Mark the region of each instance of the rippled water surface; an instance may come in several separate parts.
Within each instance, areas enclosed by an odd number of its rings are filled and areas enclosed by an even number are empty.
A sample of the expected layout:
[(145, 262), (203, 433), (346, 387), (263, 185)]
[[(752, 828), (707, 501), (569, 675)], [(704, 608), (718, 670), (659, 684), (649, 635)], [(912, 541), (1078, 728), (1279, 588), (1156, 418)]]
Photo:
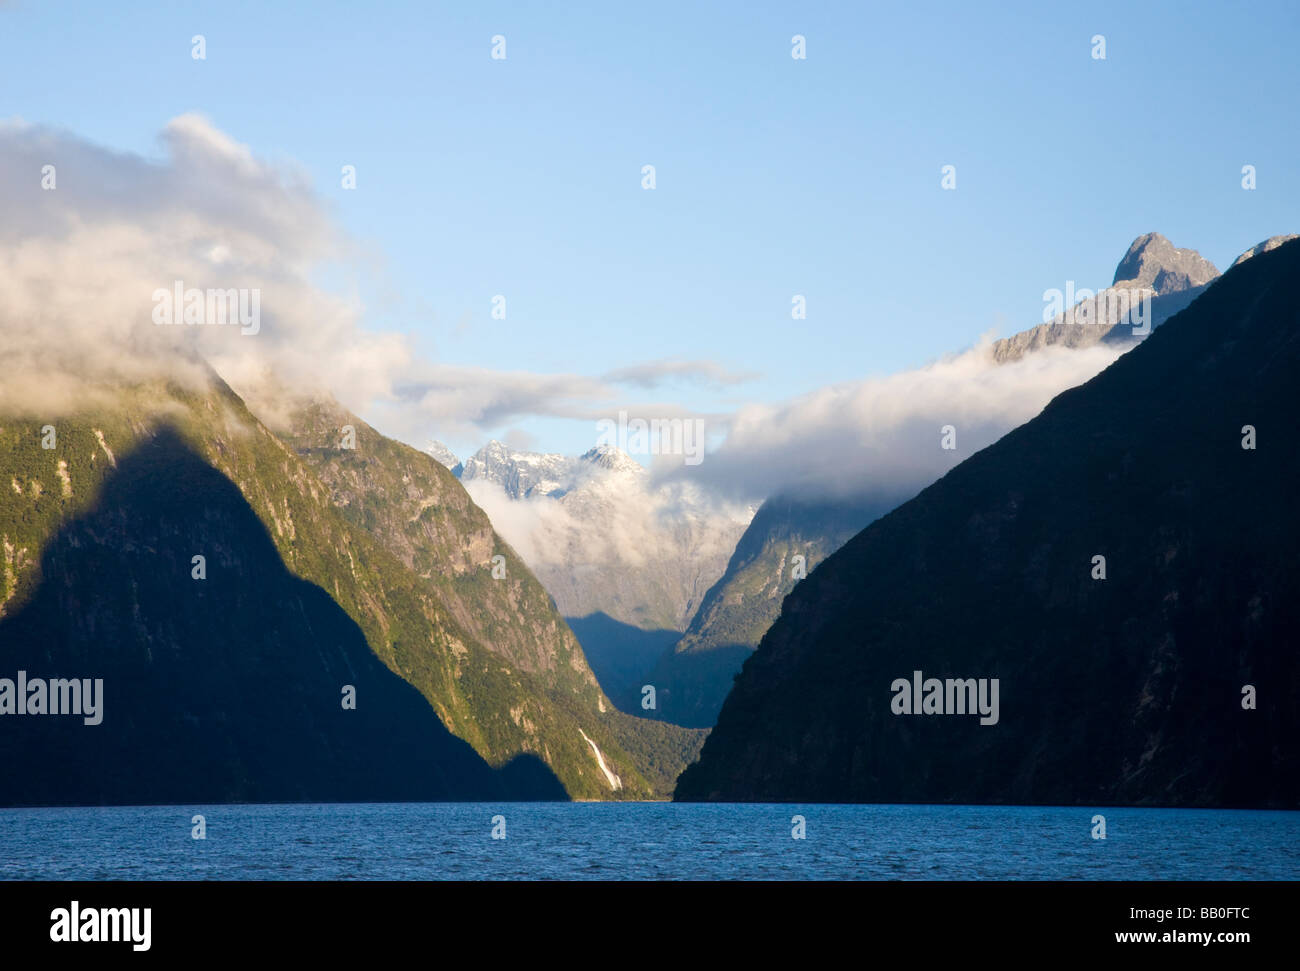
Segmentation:
[[(0, 809), (0, 879), (1105, 879), (1300, 879), (1300, 813), (1237, 811), (924, 806), (599, 804), (468, 804), (458, 803)], [(1093, 840), (1091, 819), (1097, 812), (1106, 816), (1107, 839)], [(190, 837), (194, 814), (206, 816), (206, 840)], [(805, 817), (806, 839), (791, 838), (794, 815)], [(505, 839), (492, 839), (493, 816), (505, 817)]]

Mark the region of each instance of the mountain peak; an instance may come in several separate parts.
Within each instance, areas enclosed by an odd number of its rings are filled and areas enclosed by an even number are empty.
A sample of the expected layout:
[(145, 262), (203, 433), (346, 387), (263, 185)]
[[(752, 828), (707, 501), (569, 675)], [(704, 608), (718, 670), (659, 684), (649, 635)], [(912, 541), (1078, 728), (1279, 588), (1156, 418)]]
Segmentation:
[(1136, 237), (1117, 267), (1112, 285), (1117, 286), (1124, 282), (1130, 286), (1153, 289), (1158, 295), (1188, 290), (1208, 283), (1219, 275), (1217, 268), (1193, 249), (1179, 249), (1160, 233), (1153, 232)]
[(625, 470), (637, 472), (643, 471), (643, 466), (625, 452), (612, 445), (598, 445), (589, 450), (580, 457), (582, 461), (610, 470)]
[(461, 464), (459, 459), (443, 442), (433, 439), (426, 445), (424, 451), (450, 470)]
[(463, 481), (486, 480), (498, 483), (511, 497), (547, 496), (558, 497), (567, 491), (571, 460), (562, 455), (517, 451), (493, 438), (460, 466), (459, 478)]

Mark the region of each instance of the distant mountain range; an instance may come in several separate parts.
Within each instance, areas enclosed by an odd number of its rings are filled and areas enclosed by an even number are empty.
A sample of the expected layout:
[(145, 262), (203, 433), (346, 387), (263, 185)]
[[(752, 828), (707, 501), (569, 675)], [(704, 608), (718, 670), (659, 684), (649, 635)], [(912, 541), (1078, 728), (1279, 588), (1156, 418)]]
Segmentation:
[(544, 585), (578, 635), (586, 655), (604, 687), (622, 708), (640, 713), (640, 686), (660, 655), (676, 641), (696, 613), (706, 592), (722, 574), (729, 556), (753, 514), (752, 507), (718, 501), (690, 481), (657, 482), (647, 468), (613, 446), (599, 446), (578, 457), (518, 451), (493, 440), (461, 464), (437, 441), (425, 448), (432, 455), (441, 456)]
[(679, 779), (676, 799), (735, 801), (932, 802), (1300, 808), (1300, 672), (1292, 637), (1300, 627), (1300, 519), (1293, 508), (1300, 470), (1296, 416), (1300, 411), (1300, 319), (1293, 288), (1300, 275), (1300, 242), (1268, 241), (1207, 286), (1196, 260), (1185, 273), (1136, 271), (1153, 284), (1203, 290), (1187, 308), (1093, 379), (1054, 398), (1040, 415), (965, 461), (915, 497), (864, 529), (796, 585), (755, 653), (746, 660), (700, 757)]

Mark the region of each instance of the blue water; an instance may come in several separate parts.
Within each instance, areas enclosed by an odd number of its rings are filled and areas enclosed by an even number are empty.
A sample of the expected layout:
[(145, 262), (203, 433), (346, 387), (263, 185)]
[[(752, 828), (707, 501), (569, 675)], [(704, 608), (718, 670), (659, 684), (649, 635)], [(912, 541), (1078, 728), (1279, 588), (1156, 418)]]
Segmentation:
[[(585, 804), (487, 804), (239, 805), (228, 806), (0, 809), (0, 879), (1099, 879), (1300, 879), (1300, 813), (1240, 811), (944, 806)], [(1091, 819), (1098, 812), (1106, 817), (1107, 839), (1091, 839)], [(191, 816), (206, 816), (207, 839), (191, 839)], [(791, 838), (791, 818), (798, 813), (806, 818), (806, 840)], [(493, 816), (505, 816), (506, 839), (492, 839)]]

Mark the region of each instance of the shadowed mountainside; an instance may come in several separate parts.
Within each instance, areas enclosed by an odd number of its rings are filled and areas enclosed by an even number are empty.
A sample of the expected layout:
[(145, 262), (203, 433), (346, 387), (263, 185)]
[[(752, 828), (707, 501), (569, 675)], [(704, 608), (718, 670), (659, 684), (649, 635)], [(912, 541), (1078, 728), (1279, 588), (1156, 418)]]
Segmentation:
[(684, 636), (660, 657), (646, 680), (657, 688), (658, 708), (656, 716), (672, 723), (700, 728), (712, 726), (739, 670), (779, 612), (781, 603), (804, 575), (866, 525), (897, 504), (897, 500), (826, 500), (803, 499), (788, 495), (771, 498), (761, 506), (733, 552), (723, 576), (710, 588)]
[(642, 686), (650, 683), (649, 674), (657, 662), (682, 636), (678, 630), (648, 630), (618, 621), (601, 611), (584, 617), (567, 617), (567, 622), (583, 646), (587, 658), (603, 689), (620, 709), (635, 714), (654, 715), (641, 708)]
[[(1043, 411), (856, 536), (799, 585), (739, 677), (700, 758), (678, 781), (677, 800), (923, 802), (1300, 807), (1300, 678), (1293, 636), (1300, 627), (1300, 520), (1293, 503), (1300, 477), (1300, 316), (1293, 289), (1300, 276), (1300, 242), (1292, 242), (1233, 267), (1190, 306), (1091, 381), (1058, 395)], [(894, 714), (893, 683), (918, 671), (926, 678), (1000, 679), (1000, 720), (989, 726), (968, 715)], [(1258, 433), (1256, 449), (1242, 448), (1248, 424)], [(1106, 579), (1093, 578), (1097, 554), (1106, 557)], [(1257, 708), (1245, 708), (1247, 685), (1257, 691)]]
[[(330, 504), (346, 522), (372, 539), (417, 577), (426, 596), (433, 599), (459, 627), (465, 646), (476, 645), (505, 664), (487, 664), (472, 695), (446, 705), (449, 728), (471, 740), (493, 765), (524, 751), (541, 753), (575, 798), (643, 798), (668, 795), (678, 773), (699, 752), (700, 734), (626, 715), (602, 690), (577, 639), (540, 582), (498, 533), (455, 476), (429, 454), (385, 436), (328, 397), (280, 395), (254, 404), (282, 417), (275, 430), (326, 487)], [(597, 764), (588, 738), (621, 781), (612, 791)], [(352, 428), (354, 448), (339, 448), (343, 428)]]
[[(864, 527), (914, 493), (911, 489), (887, 496), (871, 481), (841, 483), (849, 494), (846, 499), (796, 493), (774, 497), (763, 504), (739, 542), (722, 578), (708, 592), (682, 640), (660, 660), (649, 679), (662, 690), (661, 716), (680, 725), (712, 726), (738, 670), (779, 614), (784, 599), (798, 581), (791, 568), (791, 557), (803, 554), (805, 574)], [(994, 342), (989, 350), (993, 364), (1011, 364), (1048, 347), (1084, 349), (1100, 342), (1129, 344), (1137, 340), (1124, 315), (1110, 297), (1120, 294), (1128, 302), (1136, 292), (1150, 296), (1152, 329), (1191, 303), (1218, 274), (1217, 269), (1194, 250), (1177, 248), (1160, 233), (1147, 233), (1135, 239), (1117, 265), (1111, 290), (1080, 302), (1049, 322)], [(1261, 251), (1275, 244), (1276, 237), (1256, 248)]]
[[(665, 793), (675, 773), (665, 768), (676, 757), (679, 770), (698, 748), (699, 738), (667, 738), (659, 726), (642, 719), (644, 739), (603, 699), (570, 633), (537, 584), (506, 547), (513, 583), (492, 586), (490, 560), (477, 563), (459, 583), (449, 562), (437, 561), (435, 577), (422, 577), (387, 540), (394, 539), (335, 504), (338, 497), (303, 459), (255, 418), (237, 395), (209, 371), (205, 380), (183, 384), (159, 382), (87, 388), (87, 403), (53, 420), (58, 442), (52, 450), (39, 447), (46, 416), (5, 415), (0, 425), (0, 525), (3, 559), (0, 577), (0, 617), (9, 618), (35, 597), (45, 580), (44, 553), (66, 523), (91, 511), (119, 462), (169, 428), (199, 458), (235, 486), (264, 528), (289, 573), (322, 589), (361, 630), (372, 652), (386, 668), (419, 691), (444, 727), (468, 743), (489, 766), (523, 775), (535, 764), (571, 798), (651, 798)], [(445, 548), (472, 551), (490, 526), (444, 469), (450, 488), (442, 498), (453, 517), (439, 521)], [(546, 640), (531, 626), (528, 609), (498, 602), (510, 589), (547, 605), (546, 629), (575, 646), (568, 655), (546, 657)], [(387, 441), (375, 434), (374, 448), (359, 462), (352, 453), (340, 461), (343, 468), (372, 467)], [(467, 629), (457, 617), (483, 587), (492, 593), (471, 618), (479, 628)], [(628, 739), (636, 743), (659, 783), (651, 785), (622, 745)], [(524, 778), (520, 797), (554, 794), (548, 783), (538, 789)], [(402, 480), (401, 452), (396, 469), (375, 473), (381, 482)], [(200, 526), (206, 509), (201, 498), (187, 507)], [(417, 532), (438, 515), (431, 502), (427, 517), (411, 526)], [(607, 776), (585, 735), (595, 743), (614, 778)], [(441, 596), (449, 585), (459, 590), (459, 599)], [(125, 609), (152, 607), (127, 599)], [(437, 464), (412, 448), (420, 463)]]
[[(188, 802), (372, 801), (523, 798), (564, 799), (564, 789), (541, 761), (531, 757), (499, 772), (446, 730), (423, 697), (374, 657), (360, 628), (324, 591), (287, 571), (268, 533), (237, 488), (194, 453), (172, 429), (163, 427), (117, 461), (88, 510), (63, 524), (42, 553), (41, 582), (29, 600), (0, 620), (0, 677), (103, 679), (100, 725), (87, 725), (75, 715), (9, 715), (0, 723), (0, 804), (146, 804)], [(206, 579), (193, 578), (193, 556), (205, 556)], [(355, 710), (341, 705), (345, 684), (356, 690)]]

